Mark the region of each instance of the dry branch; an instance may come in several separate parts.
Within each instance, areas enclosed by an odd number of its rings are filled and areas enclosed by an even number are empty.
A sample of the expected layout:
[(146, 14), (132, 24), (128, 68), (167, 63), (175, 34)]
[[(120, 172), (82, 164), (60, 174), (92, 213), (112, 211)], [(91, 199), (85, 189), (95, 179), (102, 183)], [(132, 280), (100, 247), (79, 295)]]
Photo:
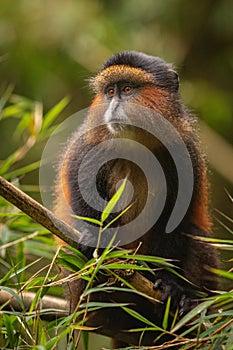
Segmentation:
[(80, 238), (80, 233), (72, 227), (56, 217), (53, 213), (44, 207), (29, 196), (24, 193), (2, 177), (0, 175), (0, 195), (7, 200), (44, 227), (67, 243), (72, 246), (76, 246), (79, 236)]
[[(45, 295), (42, 299), (41, 306), (40, 304), (41, 310), (48, 310), (49, 319), (52, 319), (68, 315), (67, 308), (67, 301), (63, 299), (52, 296)], [(4, 305), (4, 309), (12, 309), (16, 311), (22, 311), (22, 308), (17, 300), (12, 294), (5, 290), (1, 290), (0, 286), (0, 304)], [(29, 310), (36, 296), (36, 294), (32, 292), (20, 292), (15, 289), (11, 289), (14, 293), (18, 294), (23, 302), (25, 310)], [(46, 319), (46, 313), (45, 316)]]

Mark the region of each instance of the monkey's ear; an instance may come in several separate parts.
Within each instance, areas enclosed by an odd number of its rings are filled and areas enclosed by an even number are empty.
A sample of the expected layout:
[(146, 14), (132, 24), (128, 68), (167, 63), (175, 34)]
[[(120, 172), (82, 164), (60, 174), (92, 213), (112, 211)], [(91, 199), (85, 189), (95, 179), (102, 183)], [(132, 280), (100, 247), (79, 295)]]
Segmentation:
[(172, 85), (172, 87), (174, 92), (178, 92), (179, 88), (179, 78), (178, 74), (173, 68), (169, 68), (169, 70), (167, 71), (169, 71), (172, 82), (173, 87)]

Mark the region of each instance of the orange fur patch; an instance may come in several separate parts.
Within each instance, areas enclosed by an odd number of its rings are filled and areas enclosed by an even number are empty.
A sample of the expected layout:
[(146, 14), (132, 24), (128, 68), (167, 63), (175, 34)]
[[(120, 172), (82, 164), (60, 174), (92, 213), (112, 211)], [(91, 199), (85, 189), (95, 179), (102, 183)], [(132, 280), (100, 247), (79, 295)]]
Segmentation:
[(195, 225), (203, 230), (207, 233), (211, 231), (212, 225), (212, 224), (209, 213), (209, 183), (207, 177), (206, 170), (202, 168), (202, 175), (201, 173), (202, 178), (200, 182), (200, 185), (198, 197), (195, 202), (193, 207), (192, 214), (192, 221)]
[(135, 84), (135, 85), (139, 85), (149, 83), (154, 84), (154, 79), (152, 75), (139, 68), (130, 67), (125, 65), (115, 65), (109, 67), (102, 71), (95, 77), (90, 80), (90, 84), (94, 91), (98, 93), (103, 91), (108, 86), (116, 83), (122, 80), (126, 82), (131, 82)]
[(61, 175), (62, 190), (65, 198), (68, 203), (71, 204), (71, 196), (70, 189), (68, 185), (67, 173), (67, 169), (66, 171), (68, 164), (67, 166), (67, 161), (68, 160), (64, 161), (61, 172), (62, 176)]

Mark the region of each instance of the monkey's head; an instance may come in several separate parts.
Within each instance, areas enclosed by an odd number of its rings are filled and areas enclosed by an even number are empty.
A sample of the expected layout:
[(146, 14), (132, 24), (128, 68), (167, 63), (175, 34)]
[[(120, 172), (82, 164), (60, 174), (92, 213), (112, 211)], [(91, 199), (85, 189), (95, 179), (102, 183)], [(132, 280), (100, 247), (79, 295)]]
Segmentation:
[[(132, 221), (132, 225), (127, 228), (126, 236), (129, 240), (132, 231), (133, 237), (136, 230), (140, 234), (149, 230), (151, 222), (148, 218), (152, 218), (152, 225), (156, 221), (155, 216), (164, 213), (162, 217), (164, 229), (174, 207), (179, 209), (180, 202), (175, 206), (178, 191), (180, 187), (181, 199), (186, 203), (189, 199), (190, 191), (183, 196), (184, 191), (179, 183), (179, 177), (182, 172), (191, 175), (187, 177), (192, 180), (192, 165), (183, 138), (192, 139), (189, 132), (192, 128), (189, 121), (179, 100), (179, 85), (178, 76), (171, 65), (156, 57), (132, 51), (118, 53), (107, 60), (98, 74), (89, 81), (96, 95), (88, 111), (88, 115), (82, 126), (74, 136), (67, 148), (67, 155), (63, 161), (62, 176), (66, 191), (66, 182), (70, 184), (67, 197), (74, 213), (80, 215), (80, 205), (84, 210), (84, 216), (100, 218), (101, 212), (106, 204), (103, 200), (108, 201), (113, 196), (120, 181), (126, 178), (133, 185), (124, 190), (125, 198), (121, 197), (122, 202), (117, 203), (117, 214), (129, 204), (133, 205), (120, 219), (122, 226), (122, 235), (125, 236), (124, 225)], [(86, 196), (81, 205), (81, 191)], [(181, 181), (185, 189), (186, 181)], [(94, 214), (90, 208), (95, 208)], [(135, 217), (140, 219), (134, 222)], [(119, 221), (114, 223), (119, 226)]]
[(143, 53), (132, 51), (123, 51), (111, 57), (103, 64), (102, 68), (97, 76), (90, 79), (90, 84), (96, 94), (90, 109), (89, 121), (91, 124), (92, 118), (97, 118), (96, 113), (96, 109), (93, 114), (91, 108), (102, 105), (104, 110), (101, 114), (102, 121), (107, 125), (109, 132), (113, 134), (118, 132), (122, 127), (121, 123), (127, 123), (129, 112), (126, 114), (126, 108), (133, 104), (150, 108), (172, 122), (175, 113), (178, 117), (180, 113), (180, 106), (178, 94), (179, 84), (178, 76), (171, 65), (159, 58), (147, 55)]

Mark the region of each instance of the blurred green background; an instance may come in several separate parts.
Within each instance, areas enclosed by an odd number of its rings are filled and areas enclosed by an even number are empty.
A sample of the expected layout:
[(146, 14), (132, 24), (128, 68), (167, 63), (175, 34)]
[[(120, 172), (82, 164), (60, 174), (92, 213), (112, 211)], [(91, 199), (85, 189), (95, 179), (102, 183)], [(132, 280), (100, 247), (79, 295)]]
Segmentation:
[[(93, 95), (88, 87), (87, 79), (97, 71), (108, 56), (120, 50), (136, 50), (159, 56), (176, 65), (181, 81), (181, 95), (185, 104), (194, 111), (205, 124), (201, 124), (201, 134), (210, 162), (212, 189), (212, 206), (231, 216), (232, 204), (227, 192), (233, 195), (233, 164), (232, 160), (233, 122), (232, 110), (233, 30), (233, 2), (229, 0), (201, 0), (197, 1), (177, 0), (120, 0), (116, 1), (92, 0), (0, 0), (0, 94), (4, 92), (9, 85), (14, 88), (14, 93), (42, 103), (44, 112), (53, 106), (65, 96), (70, 96), (71, 102), (63, 114), (63, 118), (88, 106)], [(17, 147), (12, 137), (15, 124), (8, 119), (0, 121), (0, 160), (6, 157)], [(39, 159), (43, 148), (37, 148), (21, 162), (25, 164)], [(21, 180), (33, 185), (38, 182), (38, 172), (34, 171)], [(216, 221), (215, 231), (218, 236), (223, 230)]]
[[(104, 0), (0, 0), (0, 95), (3, 95), (7, 88), (12, 88), (14, 94), (21, 95), (39, 103), (45, 113), (67, 95), (71, 100), (63, 113), (61, 120), (88, 106), (92, 98), (92, 92), (88, 89), (87, 79), (98, 71), (104, 60), (113, 53), (122, 50), (135, 50), (162, 57), (167, 61), (175, 64), (181, 80), (181, 95), (184, 102), (200, 119), (202, 141), (210, 162), (210, 175), (212, 186), (212, 207), (215, 218), (215, 236), (220, 237), (227, 236), (227, 232), (217, 220), (223, 221), (227, 226), (231, 224), (215, 211), (215, 208), (232, 217), (232, 200), (229, 195), (233, 196), (233, 120), (232, 109), (233, 31), (233, 1), (229, 0), (126, 0), (110, 1)], [(20, 139), (16, 140), (14, 134), (16, 126), (19, 121), (14, 118), (0, 119), (0, 163), (19, 147)], [(39, 198), (35, 188), (38, 183), (38, 169), (19, 179), (32, 196)], [(20, 166), (39, 160), (43, 149), (43, 142), (30, 150), (26, 157), (20, 161)], [(98, 348), (95, 337), (92, 349)]]

